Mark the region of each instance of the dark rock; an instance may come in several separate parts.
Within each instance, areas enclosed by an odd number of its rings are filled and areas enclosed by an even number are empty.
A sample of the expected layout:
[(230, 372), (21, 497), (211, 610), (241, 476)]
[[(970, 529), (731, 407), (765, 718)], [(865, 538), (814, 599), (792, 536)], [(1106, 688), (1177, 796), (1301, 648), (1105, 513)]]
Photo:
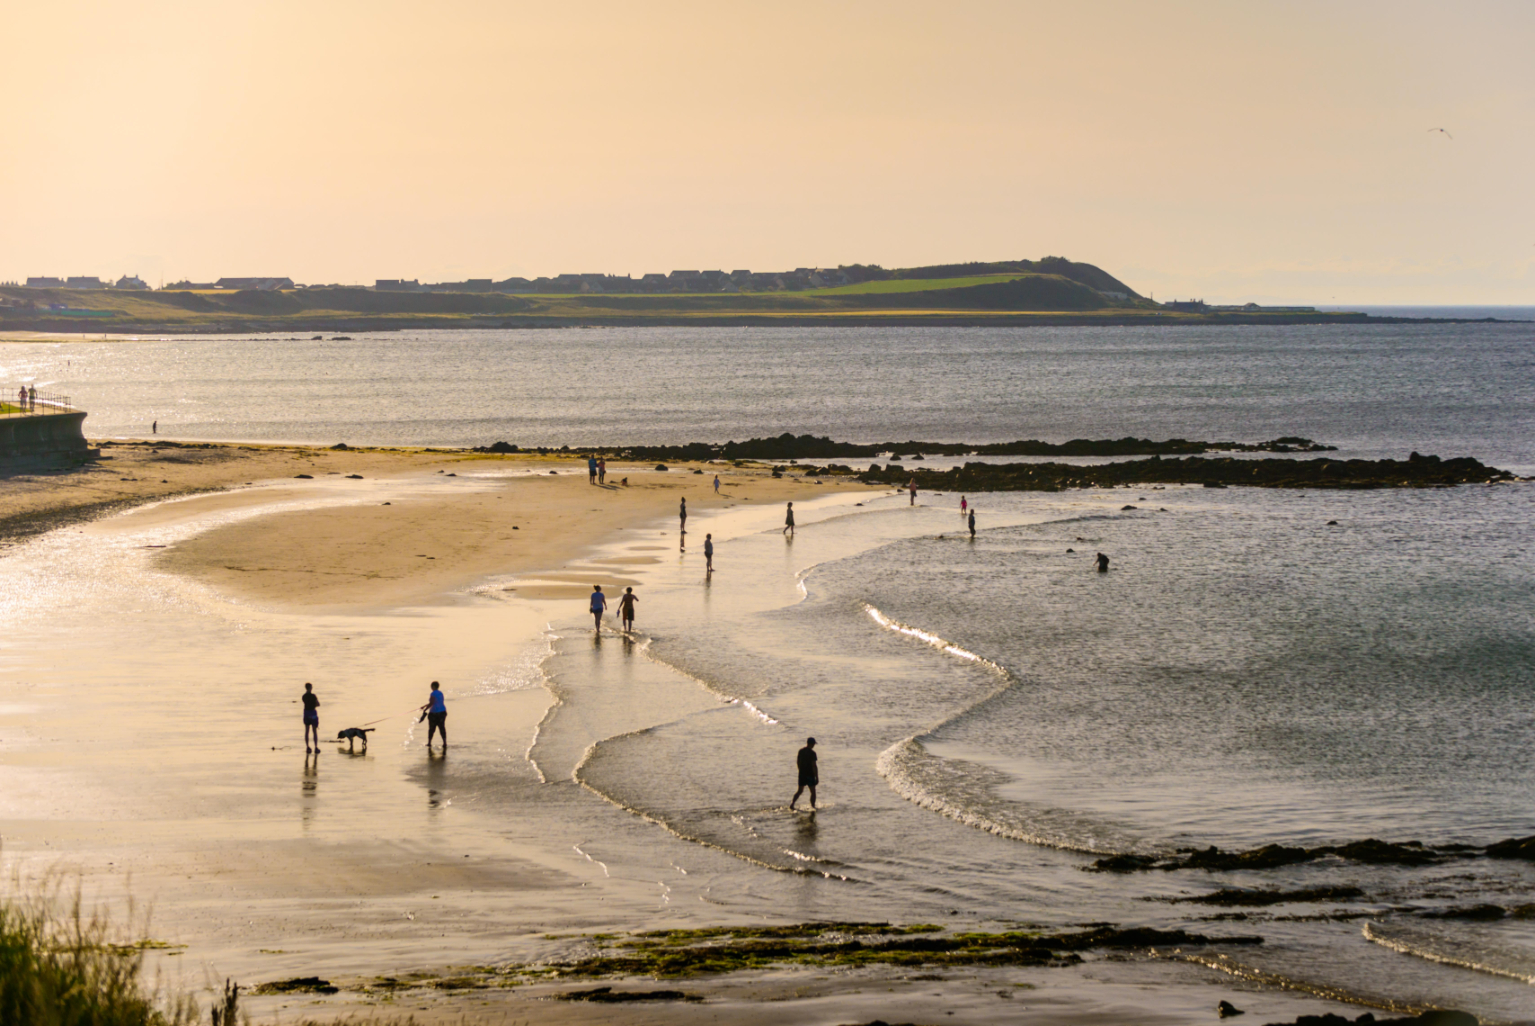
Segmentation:
[(654, 469), (657, 471), (668, 471), (669, 469), (667, 465), (663, 463), (657, 463)]
[(453, 477), (457, 477), (456, 473), (451, 472), (444, 475), (446, 476)]
[(350, 474), (346, 475), (347, 479), (363, 479), (363, 476), (358, 474)]
[(1126, 505), (1122, 507), (1122, 511), (1132, 511), (1137, 509), (1137, 507), (1133, 505)]
[(343, 442), (344, 443), (338, 443), (330, 447), (333, 450), (347, 450), (350, 448), (347, 444)]
[(382, 503), (383, 506), (388, 506), (392, 505), (392, 503), (387, 501)]
[(1331, 887), (1307, 888), (1288, 891), (1235, 888), (1224, 888), (1210, 894), (1174, 899), (1178, 902), (1244, 907), (1257, 907), (1296, 902), (1348, 901), (1363, 897), (1363, 892), (1356, 886), (1335, 886)]
[(1068, 547), (1065, 551), (1067, 552), (1065, 553), (1075, 553), (1075, 549)]
[(1327, 526), (1334, 526), (1338, 525), (1338, 520), (1331, 520), (1327, 522)]
[(1353, 1019), (1332, 1013), (1320, 1015), (1302, 1015), (1292, 1022), (1267, 1024), (1267, 1026), (1363, 1026), (1368, 1023), (1377, 1026), (1479, 1026), (1479, 1020), (1474, 1016), (1464, 1012), (1449, 1010), (1431, 1010), (1416, 1016), (1401, 1018), (1377, 1019), (1373, 1013), (1365, 1013)]
[(1228, 1001), (1223, 1000), (1218, 1003), (1217, 1010), (1219, 1018), (1225, 1018), (1237, 1016), (1245, 1014), (1243, 1010), (1238, 1009)]
[(260, 984), (251, 991), (256, 994), (279, 994), (302, 993), (336, 994), (339, 988), (316, 976), (295, 978)]
[(488, 446), (476, 449), (473, 451), (492, 453), (514, 453), (519, 451), (519, 447), (504, 441), (498, 441)]
[(1507, 912), (1503, 907), (1488, 903), (1471, 906), (1457, 907), (1439, 910), (1425, 911), (1419, 914), (1426, 918), (1471, 921), (1495, 921), (1505, 918)]
[(1368, 839), (1341, 846), (1318, 850), (1326, 854), (1332, 854), (1355, 861), (1371, 864), (1389, 864), (1413, 866), (1427, 865), (1440, 860), (1440, 855), (1427, 849), (1420, 842), (1408, 842), (1401, 844), (1394, 844), (1374, 839)]
[(703, 470), (695, 468), (692, 472), (695, 475), (701, 475), (704, 473)]
[(703, 999), (679, 990), (625, 991), (615, 991), (610, 987), (605, 986), (588, 990), (567, 992), (556, 996), (558, 1000), (610, 1003), (645, 1001), (699, 1001)]
[(1528, 861), (1535, 861), (1535, 836), (1503, 840), (1490, 845), (1484, 850), (1487, 857), (1503, 859), (1516, 859)]
[(295, 475), (295, 479), (312, 479), (313, 475), (312, 475), (302, 473)]

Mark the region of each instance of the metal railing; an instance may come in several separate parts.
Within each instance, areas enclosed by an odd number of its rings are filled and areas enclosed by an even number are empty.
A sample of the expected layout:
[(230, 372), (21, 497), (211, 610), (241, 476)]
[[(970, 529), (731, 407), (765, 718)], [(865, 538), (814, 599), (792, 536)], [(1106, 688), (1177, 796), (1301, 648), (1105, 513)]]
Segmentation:
[(35, 416), (66, 412), (74, 409), (69, 397), (55, 393), (44, 392), (23, 386), (12, 387), (0, 385), (0, 417)]

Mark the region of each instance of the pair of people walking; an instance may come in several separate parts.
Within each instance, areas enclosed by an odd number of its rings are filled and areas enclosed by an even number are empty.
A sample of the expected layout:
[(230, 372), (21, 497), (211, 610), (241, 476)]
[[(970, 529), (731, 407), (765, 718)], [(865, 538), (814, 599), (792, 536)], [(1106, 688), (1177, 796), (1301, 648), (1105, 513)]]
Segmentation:
[[(626, 588), (624, 594), (618, 598), (616, 612), (621, 624), (621, 629), (626, 633), (632, 631), (635, 617), (635, 607), (639, 599), (632, 586)], [(594, 630), (600, 634), (602, 624), (602, 617), (607, 608), (607, 596), (603, 593), (600, 585), (594, 585), (590, 600), (590, 611), (594, 618)], [(711, 545), (706, 539), (706, 550), (711, 549)]]

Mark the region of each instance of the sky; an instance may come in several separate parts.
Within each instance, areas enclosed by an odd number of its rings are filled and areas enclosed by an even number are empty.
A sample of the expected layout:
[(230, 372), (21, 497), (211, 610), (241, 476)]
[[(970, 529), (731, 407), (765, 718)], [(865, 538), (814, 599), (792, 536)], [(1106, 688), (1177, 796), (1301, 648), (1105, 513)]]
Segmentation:
[(905, 2), (643, 3), (348, 0), (168, 2), (0, 0), (7, 42), (0, 68), (0, 277), (139, 274), (150, 282), (281, 275), (309, 284), (712, 269), (761, 271), (855, 263), (901, 266), (1058, 255), (1096, 264), (1157, 299), (1368, 304), (1535, 304), (1535, 3), (1332, 0)]

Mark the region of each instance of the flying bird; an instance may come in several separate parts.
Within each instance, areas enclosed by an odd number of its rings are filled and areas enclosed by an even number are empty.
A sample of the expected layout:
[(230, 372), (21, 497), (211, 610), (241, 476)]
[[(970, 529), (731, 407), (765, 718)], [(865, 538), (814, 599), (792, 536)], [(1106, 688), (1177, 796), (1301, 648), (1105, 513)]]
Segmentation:
[(1453, 136), (1444, 128), (1440, 127), (1441, 128), (1432, 128), (1426, 131), (1430, 133), (1437, 132), (1444, 134), (1449, 139), (1453, 140)]

